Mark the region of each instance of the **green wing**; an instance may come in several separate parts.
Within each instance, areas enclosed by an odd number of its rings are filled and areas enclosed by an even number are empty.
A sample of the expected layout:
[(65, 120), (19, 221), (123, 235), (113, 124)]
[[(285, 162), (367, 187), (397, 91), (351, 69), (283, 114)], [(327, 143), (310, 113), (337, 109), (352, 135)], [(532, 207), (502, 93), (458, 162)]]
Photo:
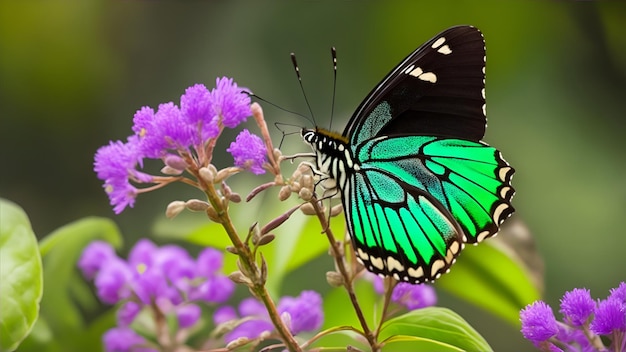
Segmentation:
[(398, 279), (413, 282), (433, 280), (449, 269), (465, 243), (476, 243), (497, 233), (498, 227), (513, 211), (510, 201), (514, 192), (509, 182), (514, 171), (501, 157), (497, 150), (481, 142), (420, 136), (395, 136), (372, 139), (360, 145), (353, 152), (360, 166), (349, 180), (343, 198), (350, 231), (359, 257), (370, 270), (377, 273), (394, 276)]

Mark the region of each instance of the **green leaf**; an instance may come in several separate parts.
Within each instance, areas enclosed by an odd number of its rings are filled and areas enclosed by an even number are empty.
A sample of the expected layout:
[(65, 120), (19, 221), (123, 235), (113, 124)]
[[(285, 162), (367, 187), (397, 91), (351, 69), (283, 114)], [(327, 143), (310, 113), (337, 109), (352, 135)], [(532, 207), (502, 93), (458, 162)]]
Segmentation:
[(11, 351), (16, 349), (20, 343), (30, 332), (39, 315), (39, 306), (43, 291), (42, 261), (40, 256), (36, 238), (27, 215), (19, 206), (5, 199), (0, 199), (0, 305), (2, 313), (0, 317), (0, 351)]
[[(55, 339), (66, 338), (75, 338), (76, 332), (84, 330), (84, 322), (82, 317), (81, 310), (92, 310), (98, 306), (85, 281), (76, 269), (78, 260), (85, 246), (90, 242), (96, 240), (104, 240), (119, 248), (122, 243), (122, 237), (116, 224), (110, 219), (94, 217), (89, 217), (71, 223), (56, 230), (45, 238), (40, 244), (40, 249), (43, 255), (45, 281), (55, 284), (47, 286), (41, 303), (42, 314), (51, 330)], [(81, 309), (76, 306), (80, 301), (82, 305)]]
[(531, 277), (523, 265), (513, 256), (497, 247), (497, 241), (491, 240), (477, 246), (472, 246), (464, 250), (450, 272), (437, 281), (436, 288), (445, 290), (463, 299), (489, 311), (504, 319), (515, 326), (519, 326), (519, 311), (528, 304), (540, 298), (540, 292), (533, 283)]
[(382, 350), (391, 351), (405, 350), (436, 351), (477, 351), (484, 352), (493, 350), (483, 337), (475, 330), (460, 316), (447, 308), (435, 307), (414, 310), (398, 317), (393, 318), (384, 323), (378, 340), (386, 342)]

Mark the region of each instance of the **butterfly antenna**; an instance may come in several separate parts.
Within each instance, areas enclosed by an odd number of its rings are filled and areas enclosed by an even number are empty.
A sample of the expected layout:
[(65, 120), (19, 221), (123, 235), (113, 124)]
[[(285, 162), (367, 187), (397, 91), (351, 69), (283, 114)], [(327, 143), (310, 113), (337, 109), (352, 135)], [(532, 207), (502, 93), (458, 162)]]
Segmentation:
[(311, 117), (313, 121), (311, 121), (316, 127), (317, 125), (314, 118), (312, 110), (306, 94), (303, 85), (300, 73), (298, 63), (297, 65), (296, 57), (294, 53), (290, 54), (293, 66), (299, 82), (300, 87), (302, 92), (309, 111), (311, 115)]
[(331, 109), (330, 120), (329, 129), (332, 128), (332, 125), (334, 113), (335, 100), (336, 94), (337, 72), (337, 56), (336, 49), (335, 47), (331, 47), (331, 52), (333, 64), (333, 87), (332, 98)]
[(286, 112), (303, 118), (310, 122), (312, 122), (309, 117), (306, 116), (297, 112), (290, 110), (271, 102), (253, 93), (249, 93), (247, 94), (251, 97), (257, 98), (256, 99), (273, 106), (281, 110)]

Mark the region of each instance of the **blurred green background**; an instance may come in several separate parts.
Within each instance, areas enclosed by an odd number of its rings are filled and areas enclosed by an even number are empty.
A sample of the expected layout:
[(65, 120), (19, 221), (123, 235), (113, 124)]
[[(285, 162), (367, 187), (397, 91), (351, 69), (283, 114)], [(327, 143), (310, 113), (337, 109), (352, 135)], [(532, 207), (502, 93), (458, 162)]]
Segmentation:
[[(327, 127), (332, 95), (332, 69), (328, 47), (337, 47), (339, 63), (334, 128), (340, 131), (355, 107), (382, 77), (413, 49), (446, 27), (469, 23), (483, 30), (488, 46), (487, 85), (489, 126), (485, 140), (498, 147), (517, 170), (514, 180), (516, 216), (524, 221), (534, 235), (545, 264), (545, 298), (555, 307), (564, 291), (577, 287), (591, 288), (593, 297), (603, 297), (624, 278), (626, 239), (621, 222), (626, 214), (625, 158), (626, 144), (626, 2), (474, 1), (369, 1), (335, 2), (329, 1), (281, 2), (212, 1), (208, 2), (88, 1), (13, 2), (1, 0), (0, 5), (0, 146), (4, 171), (0, 181), (0, 196), (16, 201), (28, 212), (39, 237), (70, 221), (89, 215), (114, 216), (99, 182), (92, 171), (93, 154), (99, 146), (129, 135), (133, 113), (143, 105), (157, 106), (160, 102), (177, 101), (185, 88), (197, 82), (212, 87), (217, 76), (228, 75), (261, 96), (285, 108), (308, 114), (288, 57), (296, 51), (307, 93), (319, 125)], [(135, 206), (115, 218), (126, 234), (149, 237), (151, 226), (175, 193), (171, 191), (142, 195)], [(499, 351), (520, 343), (518, 332), (477, 310), (460, 311)], [(305, 125), (305, 120), (265, 105), (267, 121)], [(286, 153), (307, 152), (308, 148), (292, 135), (282, 149)], [(232, 162), (224, 152), (222, 167)], [(277, 144), (282, 134), (272, 127)], [(198, 196), (186, 187), (175, 190)]]

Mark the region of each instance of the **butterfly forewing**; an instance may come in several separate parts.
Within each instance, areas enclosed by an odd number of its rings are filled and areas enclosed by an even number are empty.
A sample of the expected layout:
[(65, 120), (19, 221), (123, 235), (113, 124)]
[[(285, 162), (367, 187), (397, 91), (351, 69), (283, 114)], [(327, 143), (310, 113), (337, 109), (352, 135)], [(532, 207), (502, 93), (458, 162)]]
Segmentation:
[(485, 49), (482, 33), (471, 25), (451, 28), (439, 34), (408, 56), (366, 97), (350, 120), (341, 138), (323, 130), (303, 130), (303, 136), (316, 152), (317, 164), (320, 170), (336, 180), (340, 190), (348, 227), (357, 255), (370, 271), (414, 283), (434, 280), (450, 268), (466, 243), (476, 243), (497, 233), (500, 224), (514, 212), (510, 202), (514, 192), (510, 182), (514, 171), (496, 149), (482, 142), (486, 126), (484, 81), (485, 63)]
[(355, 145), (375, 136), (390, 135), (401, 133), (420, 135), (443, 136), (479, 141), (484, 135), (486, 123), (484, 87), (485, 49), (483, 36), (477, 28), (469, 26), (460, 26), (448, 29), (437, 35), (414, 51), (389, 73), (358, 107), (344, 131), (344, 135), (350, 138), (351, 145)]

